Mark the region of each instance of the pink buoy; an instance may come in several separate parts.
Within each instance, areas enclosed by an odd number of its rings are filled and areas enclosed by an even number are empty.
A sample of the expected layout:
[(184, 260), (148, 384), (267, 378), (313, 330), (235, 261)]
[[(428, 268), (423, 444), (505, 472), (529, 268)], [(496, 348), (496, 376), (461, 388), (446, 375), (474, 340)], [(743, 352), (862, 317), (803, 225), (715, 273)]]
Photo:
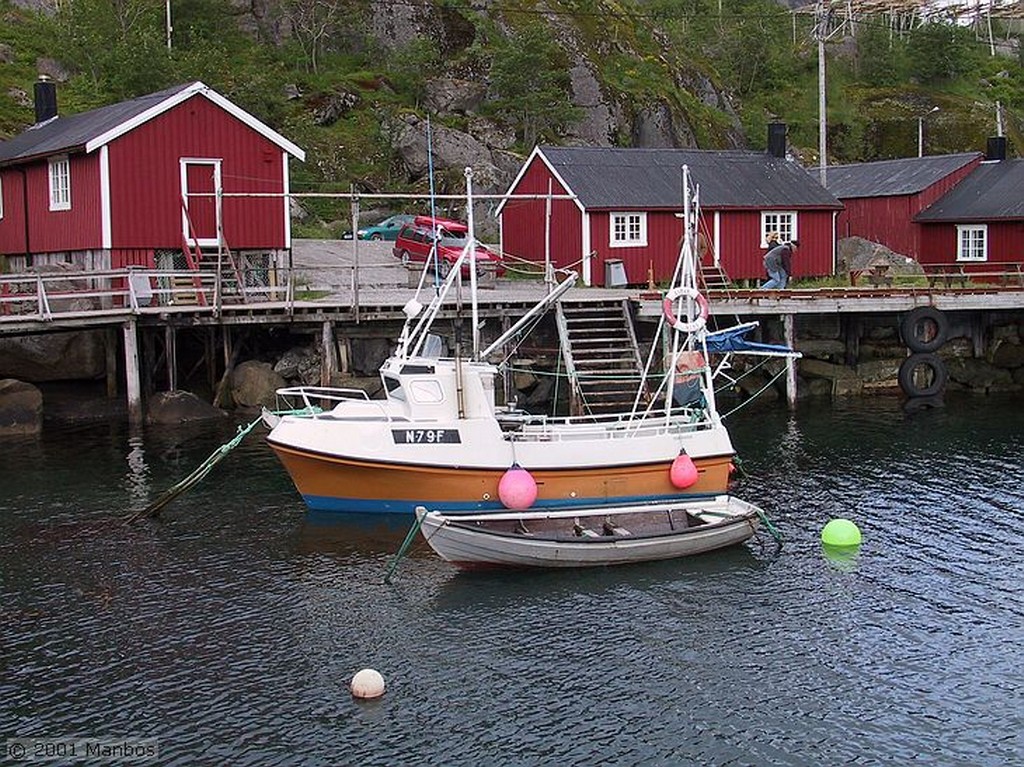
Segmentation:
[(498, 489), (498, 497), (506, 508), (513, 510), (524, 510), (529, 508), (536, 500), (538, 493), (537, 484), (530, 472), (520, 467), (516, 462), (506, 471), (499, 482)]
[(685, 450), (681, 450), (679, 455), (674, 460), (670, 469), (670, 479), (673, 486), (679, 489), (687, 489), (696, 483), (699, 477), (698, 471), (692, 459), (686, 454)]

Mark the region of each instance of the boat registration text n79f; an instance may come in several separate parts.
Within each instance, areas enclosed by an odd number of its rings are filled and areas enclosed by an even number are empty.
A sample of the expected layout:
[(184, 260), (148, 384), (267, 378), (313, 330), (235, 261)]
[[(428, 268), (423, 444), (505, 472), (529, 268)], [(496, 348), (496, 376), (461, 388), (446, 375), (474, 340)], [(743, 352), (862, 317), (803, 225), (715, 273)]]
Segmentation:
[(461, 443), (460, 432), (456, 429), (392, 429), (392, 433), (395, 444), (426, 444)]

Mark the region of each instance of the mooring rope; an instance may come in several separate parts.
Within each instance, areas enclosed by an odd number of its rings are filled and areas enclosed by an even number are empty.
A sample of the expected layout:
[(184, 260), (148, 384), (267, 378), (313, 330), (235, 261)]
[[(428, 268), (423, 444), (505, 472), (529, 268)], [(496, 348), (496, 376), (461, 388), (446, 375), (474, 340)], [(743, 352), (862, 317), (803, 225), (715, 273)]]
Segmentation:
[[(235, 448), (250, 431), (263, 420), (263, 413), (246, 427), (239, 426), (237, 434), (230, 440), (218, 448), (201, 464), (187, 476), (167, 490), (153, 502), (127, 519), (125, 525), (131, 524), (141, 518), (156, 516), (166, 505), (183, 493), (196, 485), (209, 474), (213, 467), (223, 459), (231, 450)], [(297, 415), (310, 414), (316, 410), (307, 407), (298, 410), (280, 411), (273, 411), (272, 415)]]
[(415, 519), (399, 549), (392, 560), (388, 570), (384, 577), (384, 583), (389, 585), (392, 576), (397, 568), (400, 561), (404, 556), (411, 545), (422, 524), (425, 515), (415, 514)]

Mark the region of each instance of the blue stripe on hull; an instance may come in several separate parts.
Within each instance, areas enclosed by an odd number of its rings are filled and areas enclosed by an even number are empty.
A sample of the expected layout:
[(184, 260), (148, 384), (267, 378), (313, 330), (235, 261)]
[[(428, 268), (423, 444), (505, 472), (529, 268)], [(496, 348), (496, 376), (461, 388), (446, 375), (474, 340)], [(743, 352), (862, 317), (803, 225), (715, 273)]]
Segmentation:
[[(480, 501), (475, 503), (457, 502), (433, 502), (428, 504), (402, 499), (375, 500), (318, 496), (302, 496), (310, 510), (320, 512), (374, 514), (406, 514), (412, 516), (416, 507), (422, 505), (432, 511), (455, 512), (509, 511), (500, 501)], [(676, 500), (695, 500), (712, 497), (714, 494), (671, 494), (667, 495), (633, 496), (618, 497), (613, 499), (603, 498), (554, 499), (539, 501), (532, 506), (531, 510), (546, 508), (562, 509), (576, 507), (614, 506), (628, 504)]]

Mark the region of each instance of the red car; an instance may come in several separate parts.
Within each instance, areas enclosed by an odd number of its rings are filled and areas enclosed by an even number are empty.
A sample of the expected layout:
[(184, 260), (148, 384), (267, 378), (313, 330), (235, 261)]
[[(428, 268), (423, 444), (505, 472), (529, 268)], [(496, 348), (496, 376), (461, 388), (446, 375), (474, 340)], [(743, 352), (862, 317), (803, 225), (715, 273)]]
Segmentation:
[[(414, 262), (423, 263), (432, 258), (432, 245), (437, 232), (438, 273), (442, 277), (446, 276), (466, 246), (468, 234), (468, 225), (458, 221), (428, 216), (417, 216), (412, 222), (404, 225), (397, 235), (392, 254), (406, 265)], [(475, 258), (478, 265), (478, 275), (493, 270), (497, 277), (505, 273), (501, 255), (478, 243), (475, 247)], [(469, 276), (469, 258), (462, 266), (462, 275)]]

